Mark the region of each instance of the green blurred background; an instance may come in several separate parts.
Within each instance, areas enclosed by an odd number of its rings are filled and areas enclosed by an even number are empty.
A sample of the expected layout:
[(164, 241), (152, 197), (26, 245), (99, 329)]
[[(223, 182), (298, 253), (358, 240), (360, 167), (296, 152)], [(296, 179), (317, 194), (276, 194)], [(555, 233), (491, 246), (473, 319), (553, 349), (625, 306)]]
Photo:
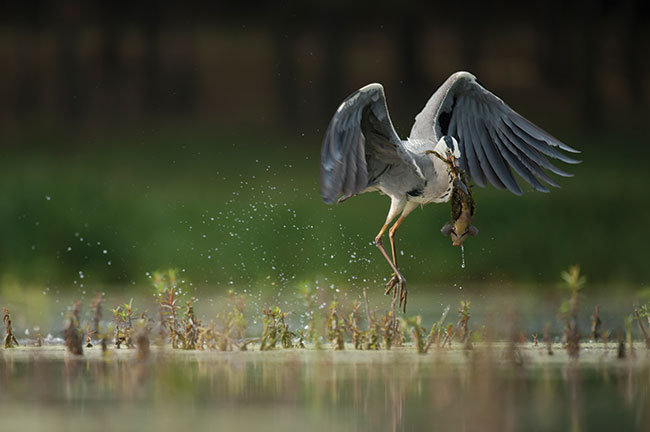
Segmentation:
[(595, 286), (644, 288), (650, 275), (647, 259), (649, 177), (650, 28), (647, 2), (631, 0), (617, 3), (550, 1), (523, 9), (514, 2), (417, 3), (371, 2), (217, 2), (205, 9), (194, 3), (93, 4), (84, 2), (4, 2), (0, 27), (0, 285), (72, 292), (147, 284), (147, 272), (174, 266), (184, 270), (196, 286), (272, 291), (309, 283), (324, 286), (376, 287), (390, 272), (372, 242), (388, 211), (388, 198), (369, 193), (330, 208), (321, 202), (318, 189), (319, 153), (323, 132), (338, 104), (353, 90), (370, 82), (382, 82), (397, 131), (406, 138), (414, 117), (437, 87), (455, 70), (468, 70), (519, 112), (582, 152), (583, 164), (568, 168), (576, 177), (559, 180), (563, 187), (548, 194), (528, 192), (521, 198), (494, 189), (476, 189), (478, 237), (466, 241), (466, 268), (462, 270), (460, 252), (438, 230), (450, 218), (448, 205), (430, 205), (413, 213), (399, 231), (400, 264), (410, 283), (432, 291), (463, 283), (518, 284), (537, 289), (557, 280), (560, 270), (579, 262)]

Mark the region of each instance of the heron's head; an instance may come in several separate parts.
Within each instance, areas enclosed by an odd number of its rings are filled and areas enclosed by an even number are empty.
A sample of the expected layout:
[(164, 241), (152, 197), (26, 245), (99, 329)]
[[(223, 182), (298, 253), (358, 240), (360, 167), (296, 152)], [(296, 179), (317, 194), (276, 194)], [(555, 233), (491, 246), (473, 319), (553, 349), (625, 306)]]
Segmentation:
[(463, 223), (460, 218), (459, 220), (455, 221), (453, 225), (450, 223), (445, 224), (442, 228), (441, 231), (443, 235), (449, 235), (452, 241), (453, 246), (461, 246), (468, 236), (476, 236), (478, 233), (478, 229), (474, 226), (467, 223)]

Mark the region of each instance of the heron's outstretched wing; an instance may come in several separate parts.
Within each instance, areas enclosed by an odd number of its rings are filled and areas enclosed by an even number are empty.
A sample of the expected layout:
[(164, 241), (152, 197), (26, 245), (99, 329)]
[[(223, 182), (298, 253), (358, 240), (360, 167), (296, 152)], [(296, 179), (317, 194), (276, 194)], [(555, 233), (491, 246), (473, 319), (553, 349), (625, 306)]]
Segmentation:
[(523, 192), (514, 177), (511, 168), (536, 190), (548, 192), (548, 188), (539, 179), (554, 187), (559, 187), (556, 182), (547, 175), (546, 170), (562, 176), (572, 176), (549, 162), (548, 157), (572, 164), (580, 162), (567, 156), (558, 149), (573, 153), (580, 152), (564, 144), (520, 115), (479, 83), (473, 75), (467, 72), (456, 72), (433, 95), (421, 113), (417, 115), (411, 133), (411, 138), (428, 139), (436, 142), (444, 135), (453, 136), (458, 140), (461, 152), (460, 165), (480, 187), (486, 186), (486, 180), (498, 188), (506, 189), (518, 195)]
[(395, 131), (388, 113), (383, 87), (379, 84), (370, 84), (356, 91), (341, 104), (331, 120), (322, 145), (320, 174), (322, 199), (330, 205), (341, 195), (340, 201), (362, 192), (376, 181), (378, 177), (392, 165), (404, 162), (399, 155), (402, 150), (401, 140)]

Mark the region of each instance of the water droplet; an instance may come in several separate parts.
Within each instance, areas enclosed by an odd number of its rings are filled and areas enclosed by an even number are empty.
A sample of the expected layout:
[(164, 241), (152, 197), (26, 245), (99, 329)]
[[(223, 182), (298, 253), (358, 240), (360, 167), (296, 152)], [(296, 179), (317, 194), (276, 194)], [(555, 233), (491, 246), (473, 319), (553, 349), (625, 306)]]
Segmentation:
[(465, 267), (465, 258), (464, 249), (464, 245), (461, 244), (461, 257), (462, 259), (461, 264), (461, 268), (464, 269)]

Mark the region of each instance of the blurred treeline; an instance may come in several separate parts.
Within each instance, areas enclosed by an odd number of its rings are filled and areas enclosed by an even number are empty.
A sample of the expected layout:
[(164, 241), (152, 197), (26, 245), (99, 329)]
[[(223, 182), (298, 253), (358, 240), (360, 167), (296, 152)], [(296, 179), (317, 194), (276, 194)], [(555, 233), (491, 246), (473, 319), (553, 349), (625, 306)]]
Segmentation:
[(344, 95), (373, 79), (385, 85), (397, 118), (411, 119), (427, 97), (453, 70), (468, 70), (524, 111), (554, 116), (568, 115), (583, 126), (601, 126), (615, 113), (614, 117), (636, 115), (647, 105), (650, 95), (648, 2), (641, 0), (568, 2), (557, 0), (525, 3), (510, 1), (419, 2), (413, 1), (213, 2), (207, 7), (197, 2), (86, 2), (65, 0), (61, 1), (4, 2), (0, 22), (0, 118), (5, 132), (25, 122), (74, 122), (76, 126), (136, 125), (144, 119), (162, 116), (208, 122), (228, 128), (235, 124), (264, 128), (322, 126)]
[(277, 286), (308, 281), (372, 284), (389, 273), (378, 252), (370, 244), (387, 210), (387, 199), (368, 195), (329, 209), (318, 199), (318, 154), (323, 131), (340, 101), (358, 87), (374, 81), (385, 85), (391, 113), (399, 133), (406, 138), (414, 116), (450, 72), (467, 69), (518, 111), (583, 152), (584, 164), (571, 169), (577, 177), (561, 181), (564, 188), (549, 195), (528, 194), (522, 200), (490, 189), (477, 192), (479, 237), (468, 242), (468, 269), (460, 273), (458, 252), (437, 232), (448, 216), (447, 206), (429, 206), (401, 229), (402, 263), (411, 281), (427, 286), (432, 281), (549, 281), (567, 264), (580, 263), (600, 281), (645, 284), (650, 274), (644, 259), (647, 229), (649, 183), (644, 166), (649, 162), (650, 26), (648, 1), (516, 2), (364, 2), (214, 2), (207, 6), (197, 2), (2, 2), (0, 17), (0, 236), (0, 275), (6, 280), (65, 287), (72, 284), (141, 282), (147, 270), (180, 265), (198, 282), (219, 285)]

